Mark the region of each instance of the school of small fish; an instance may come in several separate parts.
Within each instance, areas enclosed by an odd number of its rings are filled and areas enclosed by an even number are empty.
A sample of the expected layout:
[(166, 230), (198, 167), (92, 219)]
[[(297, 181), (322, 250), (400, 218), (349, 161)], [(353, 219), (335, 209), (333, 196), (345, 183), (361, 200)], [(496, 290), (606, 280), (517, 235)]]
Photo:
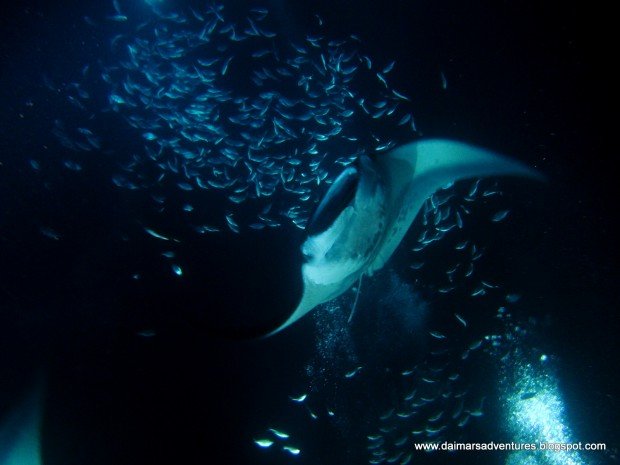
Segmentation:
[[(430, 346), (427, 357), (407, 370), (401, 372), (404, 381), (400, 386), (401, 397), (391, 408), (379, 416), (375, 429), (367, 437), (368, 463), (373, 465), (385, 463), (407, 465), (417, 453), (412, 443), (437, 442), (463, 437), (463, 431), (469, 422), (484, 415), (486, 395), (484, 389), (476, 389), (464, 375), (468, 366), (476, 366), (483, 354), (498, 353), (502, 343), (502, 334), (480, 334), (461, 313), (453, 312), (451, 316), (442, 319), (443, 328), (428, 330)], [(495, 182), (476, 180), (468, 186), (447, 186), (435, 194), (425, 203), (421, 218), (422, 227), (412, 251), (412, 272), (416, 278), (429, 260), (424, 257), (432, 257), (432, 250), (425, 255), (427, 249), (438, 243), (452, 231), (463, 231), (466, 227), (466, 220), (473, 210), (472, 204), (477, 201), (481, 203), (492, 197), (502, 195)], [(506, 314), (506, 304), (516, 304), (520, 296), (507, 292), (500, 284), (493, 283), (476, 270), (476, 265), (482, 259), (485, 250), (468, 239), (462, 239), (464, 233), (450, 239), (454, 245), (452, 254), (459, 260), (454, 264), (449, 264), (444, 272), (445, 282), (436, 287), (437, 295), (448, 297), (454, 293), (461, 299), (477, 299), (484, 296), (499, 307), (495, 316), (500, 321)], [(490, 223), (500, 223), (508, 217), (509, 210), (501, 210), (491, 216)]]
[[(148, 2), (152, 11), (135, 20), (115, 0), (112, 14), (100, 20), (84, 17), (86, 24), (93, 28), (119, 28), (107, 45), (114, 61), (85, 64), (77, 81), (59, 85), (46, 75), (45, 84), (52, 92), (63, 94), (70, 104), (84, 114), (83, 121), (115, 116), (130, 127), (141, 149), (124, 158), (112, 180), (116, 187), (132, 190), (149, 189), (156, 207), (164, 210), (167, 198), (156, 190), (163, 186), (174, 186), (189, 199), (197, 197), (194, 191), (222, 192), (228, 208), (224, 218), (214, 218), (214, 224), (194, 228), (201, 234), (226, 230), (239, 234), (243, 228), (260, 229), (280, 226), (284, 219), (302, 230), (322, 190), (316, 187), (331, 182), (342, 168), (352, 163), (363, 153), (386, 151), (400, 142), (408, 141), (417, 134), (409, 97), (390, 86), (388, 78), (396, 62), (377, 63), (359, 51), (361, 40), (354, 34), (336, 40), (324, 36), (322, 19), (317, 16), (313, 30), (293, 40), (278, 30), (278, 24), (266, 8), (254, 7), (242, 15), (231, 12), (222, 4), (210, 3), (205, 8), (171, 12), (162, 2)], [(51, 130), (60, 143), (71, 152), (62, 163), (70, 171), (78, 172), (83, 168), (79, 157), (91, 152), (116, 153), (112, 141), (98, 134), (85, 123), (75, 128), (59, 117)], [(240, 207), (251, 205), (255, 217), (242, 224), (233, 216)], [(108, 95), (103, 103), (96, 99), (95, 84), (102, 85)], [(194, 207), (189, 200), (183, 211), (190, 214)]]
[[(379, 63), (359, 51), (362, 41), (353, 34), (341, 39), (328, 39), (322, 31), (323, 21), (318, 15), (314, 30), (295, 41), (281, 33), (267, 8), (253, 7), (243, 15), (229, 15), (225, 5), (212, 3), (203, 8), (172, 12), (159, 2), (149, 2), (149, 17), (135, 20), (114, 0), (112, 13), (103, 19), (83, 18), (91, 28), (118, 26), (121, 30), (108, 41), (110, 58), (83, 66), (79, 80), (59, 85), (46, 76), (43, 83), (85, 116), (77, 128), (58, 117), (51, 131), (68, 153), (61, 164), (70, 172), (81, 173), (83, 157), (98, 153), (110, 156), (119, 153), (114, 141), (90, 128), (87, 121), (115, 118), (132, 131), (139, 149), (119, 158), (118, 169), (110, 181), (119, 189), (148, 191), (155, 207), (167, 213), (165, 187), (173, 186), (185, 200), (181, 207), (183, 215), (195, 215), (194, 203), (203, 190), (226, 204), (225, 214), (194, 227), (196, 234), (245, 231), (277, 227), (288, 221), (302, 230), (323, 189), (318, 186), (331, 183), (341, 170), (363, 154), (385, 151), (418, 135), (409, 97), (390, 86), (388, 77), (396, 65), (394, 61)], [(410, 464), (413, 457), (412, 442), (439, 441), (484, 414), (484, 398), (473, 391), (461, 375), (463, 363), (497, 341), (491, 337), (474, 337), (468, 317), (454, 311), (449, 329), (433, 328), (426, 335), (432, 348), (426, 359), (401, 372), (401, 394), (395, 403), (378, 417), (367, 437), (368, 464)], [(502, 194), (496, 184), (483, 189), (485, 183), (477, 179), (462, 195), (449, 185), (426, 201), (410, 267), (415, 276), (426, 268), (425, 250), (454, 231), (463, 230), (473, 202)], [(460, 259), (445, 271), (445, 281), (435, 291), (443, 296), (466, 288), (471, 298), (502, 294), (509, 305), (520, 299), (476, 273), (476, 265), (486, 250), (470, 240), (462, 240), (453, 247)], [(302, 452), (282, 429), (270, 428), (253, 438), (256, 447), (297, 456)], [(319, 418), (318, 409), (310, 406), (307, 392), (291, 395), (289, 401), (305, 409), (312, 420)], [(143, 233), (169, 247), (180, 239), (144, 225)], [(163, 250), (174, 279), (183, 279), (184, 271), (173, 250)], [(341, 379), (354, 381), (366, 376), (366, 366), (357, 364), (344, 370)], [(505, 222), (511, 212), (504, 209), (489, 216), (490, 223)], [(62, 234), (45, 225), (40, 234), (52, 240), (61, 240)], [(107, 90), (104, 101), (95, 99), (97, 84)], [(337, 418), (338, 410), (324, 407), (328, 418)], [(38, 160), (28, 160), (32, 170), (42, 169)], [(156, 333), (146, 329), (139, 334), (147, 339)], [(442, 89), (447, 89), (447, 80), (441, 72)], [(457, 330), (460, 343), (450, 345)], [(248, 208), (255, 217), (247, 220)]]

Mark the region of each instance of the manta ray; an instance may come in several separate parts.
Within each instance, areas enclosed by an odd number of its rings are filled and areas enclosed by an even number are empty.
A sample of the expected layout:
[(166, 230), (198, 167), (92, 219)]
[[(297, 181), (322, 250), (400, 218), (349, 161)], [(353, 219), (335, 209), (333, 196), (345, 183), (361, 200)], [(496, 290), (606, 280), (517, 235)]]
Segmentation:
[(387, 153), (362, 156), (356, 166), (349, 166), (338, 176), (317, 206), (306, 227), (307, 237), (301, 246), (305, 261), (301, 266), (303, 293), (297, 306), (284, 322), (266, 336), (276, 334), (293, 324), (318, 306), (341, 295), (364, 276), (371, 276), (383, 267), (392, 255), (428, 198), (439, 189), (459, 180), (495, 176), (515, 176), (543, 180), (543, 176), (537, 171), (515, 160), (469, 144), (444, 139), (427, 139), (413, 142), (396, 148)]

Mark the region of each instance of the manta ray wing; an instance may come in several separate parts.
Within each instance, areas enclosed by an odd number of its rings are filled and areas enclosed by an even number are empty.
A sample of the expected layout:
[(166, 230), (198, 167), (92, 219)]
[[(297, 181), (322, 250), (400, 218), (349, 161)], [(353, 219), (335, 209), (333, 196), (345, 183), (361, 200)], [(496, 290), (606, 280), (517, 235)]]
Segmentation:
[(399, 147), (382, 157), (377, 158), (375, 165), (386, 187), (387, 195), (386, 221), (388, 225), (377, 250), (376, 255), (368, 265), (366, 273), (370, 274), (382, 268), (401, 241), (425, 202), (434, 192), (451, 183), (472, 178), (496, 176), (514, 176), (530, 178), (542, 181), (544, 177), (537, 171), (519, 162), (493, 152), (467, 144), (449, 140), (434, 139), (415, 142)]

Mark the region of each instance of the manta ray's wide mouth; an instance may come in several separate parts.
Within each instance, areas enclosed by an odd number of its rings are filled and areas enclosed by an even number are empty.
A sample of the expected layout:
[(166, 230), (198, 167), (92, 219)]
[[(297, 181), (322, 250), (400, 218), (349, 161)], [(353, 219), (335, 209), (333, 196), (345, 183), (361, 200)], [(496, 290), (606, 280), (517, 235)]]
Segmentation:
[(312, 236), (323, 232), (332, 225), (341, 212), (349, 205), (354, 198), (359, 181), (359, 173), (356, 168), (350, 166), (345, 169), (336, 179), (314, 211), (305, 229), (308, 235)]

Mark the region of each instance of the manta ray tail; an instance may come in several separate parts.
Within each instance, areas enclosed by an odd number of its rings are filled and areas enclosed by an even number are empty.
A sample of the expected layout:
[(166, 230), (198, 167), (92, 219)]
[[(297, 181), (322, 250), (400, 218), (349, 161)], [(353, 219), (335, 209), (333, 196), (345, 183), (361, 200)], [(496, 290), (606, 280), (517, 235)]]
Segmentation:
[(358, 285), (359, 286), (357, 286), (355, 298), (353, 304), (350, 315), (349, 314), (348, 323), (350, 323), (351, 322), (355, 312), (359, 296), (360, 295), (362, 282), (363, 274), (359, 276)]

